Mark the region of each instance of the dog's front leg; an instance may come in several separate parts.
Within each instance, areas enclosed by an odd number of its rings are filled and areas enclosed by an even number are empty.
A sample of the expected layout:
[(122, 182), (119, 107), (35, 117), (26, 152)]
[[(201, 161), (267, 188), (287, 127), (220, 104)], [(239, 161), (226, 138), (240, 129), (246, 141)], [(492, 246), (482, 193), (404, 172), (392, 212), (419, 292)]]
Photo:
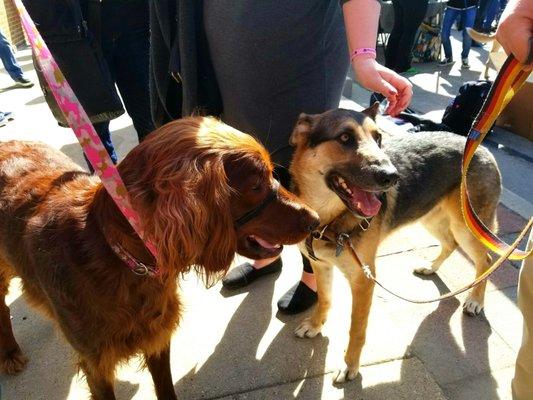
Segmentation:
[(332, 265), (322, 261), (312, 261), (311, 264), (317, 284), (318, 304), (315, 308), (312, 315), (304, 320), (295, 331), (296, 336), (303, 338), (305, 337), (310, 338), (315, 336), (321, 331), (322, 327), (326, 320), (331, 303)]
[(170, 343), (158, 354), (156, 355), (145, 356), (147, 365), (152, 377), (157, 397), (158, 400), (178, 400), (174, 390), (171, 374), (170, 361)]
[(110, 368), (107, 364), (105, 370), (102, 370), (98, 359), (82, 359), (80, 362), (80, 366), (86, 376), (87, 382), (92, 396), (92, 400), (116, 400), (113, 387), (114, 379), (114, 367)]
[(357, 376), (359, 369), (361, 351), (366, 339), (366, 331), (373, 295), (374, 283), (359, 272), (350, 283), (352, 294), (352, 309), (349, 344), (345, 354), (345, 359), (346, 367), (344, 371), (340, 370), (334, 380), (336, 383), (342, 383), (353, 379)]

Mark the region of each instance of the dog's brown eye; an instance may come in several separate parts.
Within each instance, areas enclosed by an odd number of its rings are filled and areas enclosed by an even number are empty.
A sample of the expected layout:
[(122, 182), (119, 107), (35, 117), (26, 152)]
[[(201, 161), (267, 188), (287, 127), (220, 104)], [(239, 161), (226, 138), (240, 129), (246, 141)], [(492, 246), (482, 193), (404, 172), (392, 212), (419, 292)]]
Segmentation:
[(347, 133), (343, 133), (339, 138), (341, 142), (347, 143), (351, 138), (351, 136)]
[(256, 183), (252, 188), (252, 191), (256, 191), (256, 192), (261, 190), (262, 186), (260, 182)]

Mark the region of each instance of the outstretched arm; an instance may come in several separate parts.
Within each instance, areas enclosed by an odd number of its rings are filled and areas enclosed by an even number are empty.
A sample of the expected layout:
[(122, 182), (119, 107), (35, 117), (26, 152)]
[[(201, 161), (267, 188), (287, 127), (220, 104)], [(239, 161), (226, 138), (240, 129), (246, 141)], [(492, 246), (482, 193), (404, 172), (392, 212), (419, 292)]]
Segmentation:
[(412, 96), (412, 85), (407, 79), (376, 62), (374, 54), (363, 54), (352, 56), (355, 50), (366, 48), (375, 48), (379, 21), (380, 5), (377, 0), (349, 0), (344, 2), (343, 7), (344, 18), (352, 65), (358, 82), (368, 90), (379, 92), (389, 100), (389, 106), (386, 112), (391, 115), (396, 115), (405, 109), (410, 103)]

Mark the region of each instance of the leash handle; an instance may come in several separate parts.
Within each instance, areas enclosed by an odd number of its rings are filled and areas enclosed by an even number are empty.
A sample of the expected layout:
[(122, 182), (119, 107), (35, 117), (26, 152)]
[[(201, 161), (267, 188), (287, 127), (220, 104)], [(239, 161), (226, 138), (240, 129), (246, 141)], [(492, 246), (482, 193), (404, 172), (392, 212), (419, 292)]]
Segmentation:
[(506, 249), (506, 250), (490, 268), (468, 285), (460, 289), (445, 294), (433, 299), (413, 299), (402, 296), (387, 288), (376, 279), (370, 268), (367, 264), (363, 263), (354, 248), (351, 240), (347, 240), (348, 248), (353, 258), (362, 270), (366, 277), (371, 280), (377, 285), (390, 294), (404, 301), (417, 304), (425, 304), (439, 301), (453, 297), (470, 289), (485, 280), (497, 270), (516, 248), (523, 239), (533, 224), (533, 218), (531, 218), (525, 228), (519, 235), (513, 244)]
[[(462, 211), (466, 224), (474, 236), (489, 249), (499, 255), (507, 254), (510, 260), (523, 260), (532, 254), (533, 250), (527, 251), (516, 249), (517, 245), (510, 246), (490, 230), (480, 219), (473, 209), (470, 200), (467, 188), (467, 174), (469, 166), (476, 149), (486, 136), (496, 119), (504, 108), (529, 77), (530, 72), (525, 70), (523, 65), (518, 62), (512, 54), (507, 58), (491, 88), (482, 108), (475, 120), (467, 137), (462, 163), (462, 177), (460, 190)], [(522, 232), (524, 235), (533, 220), (532, 217), (526, 227)]]
[[(37, 29), (21, 0), (13, 0), (18, 11), (23, 26), (31, 45), (32, 49), (50, 89), (69, 125), (74, 132), (86, 156), (94, 170), (101, 180), (103, 185), (120, 210), (138, 235), (143, 239), (143, 232), (138, 215), (132, 207), (129, 199), (127, 190), (116, 168), (101, 141), (84, 109), (67, 81)], [(156, 257), (156, 250), (154, 244), (144, 240), (146, 246), (152, 254)]]

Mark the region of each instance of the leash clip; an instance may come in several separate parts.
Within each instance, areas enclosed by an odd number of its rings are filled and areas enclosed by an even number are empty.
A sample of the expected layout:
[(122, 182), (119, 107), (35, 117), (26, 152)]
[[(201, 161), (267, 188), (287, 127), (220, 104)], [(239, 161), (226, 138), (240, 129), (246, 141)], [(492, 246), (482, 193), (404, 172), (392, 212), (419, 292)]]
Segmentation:
[(359, 227), (364, 231), (368, 230), (370, 226), (370, 221), (366, 218), (363, 218), (359, 224)]
[(149, 268), (143, 263), (139, 261), (136, 262), (137, 265), (133, 268), (131, 269), (133, 273), (140, 276), (144, 276), (149, 274)]
[(323, 238), (325, 230), (328, 228), (329, 224), (327, 225), (326, 225), (320, 230), (314, 230), (311, 234), (312, 238), (316, 240), (320, 240)]

